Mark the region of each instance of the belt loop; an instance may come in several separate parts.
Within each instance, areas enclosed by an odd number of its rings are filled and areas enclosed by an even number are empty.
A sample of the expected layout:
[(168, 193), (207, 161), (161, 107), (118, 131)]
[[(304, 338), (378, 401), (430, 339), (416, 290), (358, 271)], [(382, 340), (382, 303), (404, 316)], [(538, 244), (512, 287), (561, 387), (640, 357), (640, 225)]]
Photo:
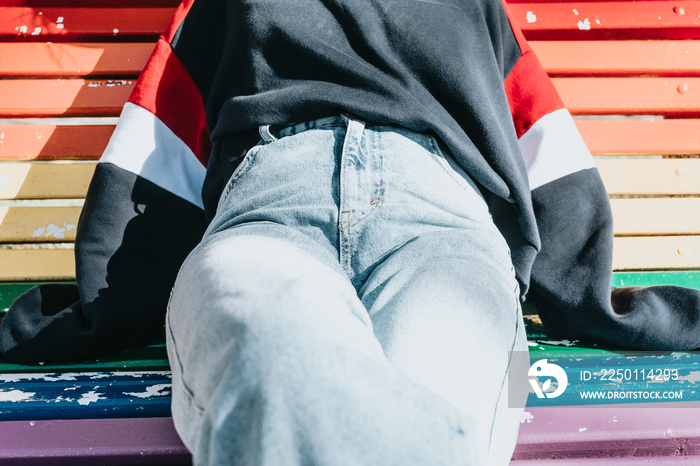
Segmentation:
[(261, 125), (259, 128), (259, 133), (262, 139), (267, 143), (275, 142), (278, 139), (274, 136), (273, 136), (270, 130), (270, 125)]

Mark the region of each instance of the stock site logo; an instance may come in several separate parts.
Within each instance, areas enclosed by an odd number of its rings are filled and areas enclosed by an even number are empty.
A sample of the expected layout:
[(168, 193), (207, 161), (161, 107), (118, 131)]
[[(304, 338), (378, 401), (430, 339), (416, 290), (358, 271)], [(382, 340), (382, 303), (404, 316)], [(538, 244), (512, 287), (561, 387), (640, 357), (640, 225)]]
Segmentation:
[[(528, 377), (530, 384), (533, 388), (538, 398), (555, 398), (561, 395), (565, 390), (568, 384), (568, 378), (565, 371), (559, 366), (552, 363), (548, 363), (545, 358), (534, 363), (530, 368), (528, 372)], [(556, 382), (556, 390), (550, 393), (553, 386), (552, 382), (554, 378)], [(540, 377), (546, 378), (541, 386), (539, 382)]]

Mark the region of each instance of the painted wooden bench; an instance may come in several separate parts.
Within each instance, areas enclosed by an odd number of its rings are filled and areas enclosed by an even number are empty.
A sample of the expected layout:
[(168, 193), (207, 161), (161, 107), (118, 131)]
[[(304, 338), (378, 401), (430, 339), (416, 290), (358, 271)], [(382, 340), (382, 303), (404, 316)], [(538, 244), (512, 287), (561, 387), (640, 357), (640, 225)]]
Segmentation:
[[(559, 1), (513, 2), (509, 5), (553, 80), (595, 157), (611, 196), (615, 218), (615, 285), (672, 283), (700, 289), (700, 65), (700, 2)], [(79, 211), (95, 164), (114, 129), (115, 119), (178, 0), (0, 0), (0, 282), (0, 311), (34, 282), (74, 280), (73, 243)], [(0, 464), (25, 464), (52, 460), (72, 464), (187, 464), (191, 460), (174, 432), (169, 415), (169, 369), (162, 339), (148, 346), (99, 359), (56, 366), (25, 367), (0, 359)], [(700, 454), (700, 424), (686, 417), (687, 405), (670, 408), (599, 406), (585, 408), (528, 406), (513, 464), (611, 464), (647, 460), (649, 456), (661, 463)], [(538, 359), (578, 357), (593, 366), (612, 354), (606, 350), (569, 342), (552, 342), (544, 333), (532, 308), (526, 308), (531, 354)]]

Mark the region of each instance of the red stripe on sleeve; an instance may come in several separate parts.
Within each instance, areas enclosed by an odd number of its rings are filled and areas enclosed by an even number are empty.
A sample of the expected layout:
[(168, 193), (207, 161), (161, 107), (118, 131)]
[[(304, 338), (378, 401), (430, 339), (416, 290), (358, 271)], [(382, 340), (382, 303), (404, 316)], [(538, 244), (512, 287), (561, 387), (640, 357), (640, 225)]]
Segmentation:
[(513, 68), (506, 79), (504, 85), (518, 139), (536, 122), (542, 117), (556, 110), (564, 108), (562, 101), (542, 66), (527, 42), (522, 32), (515, 21), (511, 11), (505, 0), (500, 0), (503, 6), (522, 55)]
[(175, 11), (173, 16), (169, 24), (164, 31), (161, 36), (169, 45), (171, 43), (178, 29), (188, 13), (194, 3), (194, 0), (183, 0)]
[(522, 55), (506, 79), (504, 84), (518, 138), (522, 136), (530, 127), (542, 117), (556, 110), (563, 109), (564, 105), (548, 76), (531, 50)]
[(140, 77), (128, 101), (147, 109), (159, 119), (178, 137), (188, 146), (203, 165), (207, 165), (211, 149), (210, 134), (206, 123), (204, 103), (197, 87), (192, 79), (165, 39), (161, 38), (157, 43), (154, 51)]

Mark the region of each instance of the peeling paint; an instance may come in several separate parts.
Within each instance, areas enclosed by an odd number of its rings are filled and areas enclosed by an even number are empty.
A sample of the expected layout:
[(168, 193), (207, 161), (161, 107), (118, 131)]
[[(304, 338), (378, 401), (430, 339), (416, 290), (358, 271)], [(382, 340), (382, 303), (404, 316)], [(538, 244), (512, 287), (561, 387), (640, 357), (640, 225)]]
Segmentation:
[(172, 388), (171, 384), (159, 384), (147, 387), (146, 386), (146, 391), (141, 393), (127, 392), (123, 392), (124, 394), (140, 398), (149, 398), (155, 396), (165, 396), (170, 395)]
[(528, 11), (526, 15), (527, 22), (529, 23), (533, 23), (537, 21), (537, 17), (536, 16), (532, 11)]
[(591, 28), (591, 24), (588, 18), (587, 18), (582, 21), (579, 21), (577, 24), (579, 29), (582, 30), (590, 30)]
[(39, 35), (41, 33), (42, 29), (41, 27), (36, 27), (34, 31), (30, 34), (33, 35)]
[(676, 380), (680, 381), (699, 382), (700, 382), (700, 371), (692, 371), (686, 376), (680, 377)]
[(76, 224), (70, 224), (64, 223), (64, 227), (60, 227), (54, 224), (50, 224), (46, 227), (41, 227), (34, 231), (32, 237), (41, 237), (42, 235), (47, 238), (53, 235), (57, 239), (65, 239), (65, 232), (76, 228)]
[(93, 402), (98, 402), (96, 401), (106, 399), (105, 397), (101, 397), (102, 393), (96, 393), (95, 391), (91, 391), (82, 395), (81, 399), (78, 400), (78, 404), (83, 405), (88, 405)]
[(33, 397), (37, 393), (33, 392), (24, 392), (20, 390), (13, 390), (8, 392), (4, 392), (0, 391), (0, 402), (17, 402), (27, 400)]
[(15, 30), (20, 32), (21, 33), (26, 34), (28, 30), (28, 28), (26, 25), (22, 25), (15, 28)]
[(522, 417), (520, 423), (531, 423), (534, 419), (534, 417), (530, 412), (524, 411), (522, 415)]
[(578, 343), (578, 340), (539, 340), (540, 345), (541, 344), (545, 344), (553, 346), (565, 346), (569, 347), (574, 346)]

